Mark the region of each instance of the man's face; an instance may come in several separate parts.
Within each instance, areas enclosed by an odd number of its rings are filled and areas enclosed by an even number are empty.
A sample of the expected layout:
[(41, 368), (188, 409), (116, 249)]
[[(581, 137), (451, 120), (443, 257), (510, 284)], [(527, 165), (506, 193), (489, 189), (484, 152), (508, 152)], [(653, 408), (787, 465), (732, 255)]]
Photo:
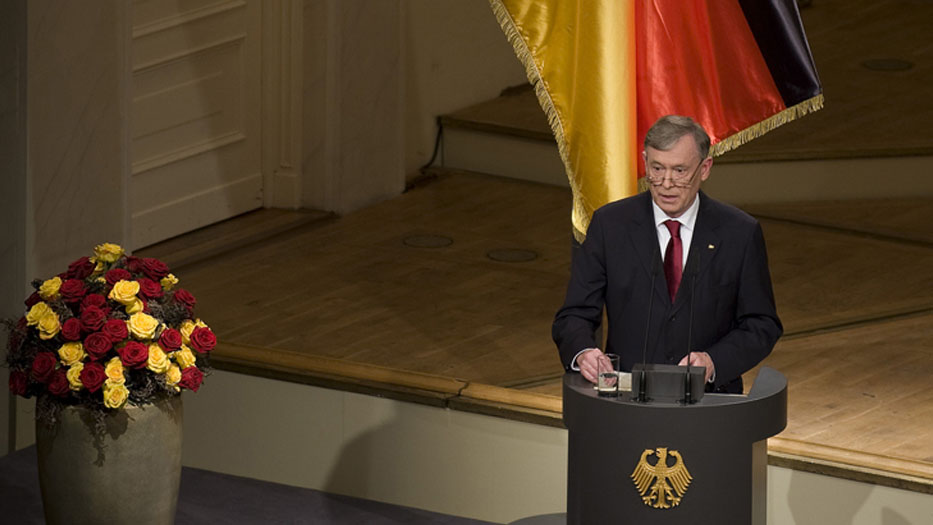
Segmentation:
[[(649, 147), (642, 153), (645, 159), (647, 175), (658, 177), (661, 181), (654, 183), (649, 182), (649, 189), (654, 201), (668, 216), (675, 218), (684, 213), (692, 204), (699, 190), (701, 182), (708, 178), (712, 162), (712, 158), (700, 159), (694, 139), (690, 134), (680, 138), (669, 150), (660, 150)], [(691, 177), (688, 182), (682, 182), (687, 186), (679, 187), (675, 181), (679, 177)]]

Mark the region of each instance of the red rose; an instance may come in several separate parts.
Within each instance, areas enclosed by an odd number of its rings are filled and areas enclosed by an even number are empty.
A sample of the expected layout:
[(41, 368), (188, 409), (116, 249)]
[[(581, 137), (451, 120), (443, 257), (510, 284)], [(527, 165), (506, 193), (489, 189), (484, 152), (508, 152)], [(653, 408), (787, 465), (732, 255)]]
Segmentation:
[(129, 341), (124, 347), (116, 349), (123, 365), (128, 368), (144, 368), (147, 363), (149, 355), (147, 346), (135, 341)]
[(118, 319), (108, 319), (105, 323), (101, 330), (101, 332), (108, 336), (108, 337), (112, 343), (117, 343), (124, 340), (128, 337), (128, 329), (125, 321)]
[(125, 261), (126, 259), (126, 267), (130, 272), (137, 273), (141, 272), (141, 259), (137, 257), (133, 256), (126, 256)]
[(117, 282), (121, 280), (132, 280), (132, 276), (130, 272), (122, 268), (113, 268), (105, 273), (105, 278), (109, 286), (113, 286)]
[(203, 379), (203, 373), (195, 366), (189, 366), (182, 371), (182, 376), (178, 386), (189, 389), (195, 392), (199, 389)]
[(167, 265), (158, 259), (152, 258), (142, 258), (140, 264), (140, 269), (148, 278), (158, 281), (169, 273), (169, 269)]
[(79, 375), (81, 382), (88, 391), (93, 393), (97, 391), (106, 379), (105, 369), (100, 363), (94, 362), (90, 362), (85, 364)]
[(76, 318), (69, 318), (62, 324), (61, 333), (64, 339), (68, 341), (77, 341), (81, 339), (82, 329), (82, 324), (80, 320)]
[(83, 298), (81, 305), (81, 311), (91, 306), (93, 306), (101, 309), (105, 309), (107, 304), (107, 298), (100, 294), (88, 294)]
[(178, 330), (171, 328), (167, 328), (162, 331), (159, 342), (163, 349), (167, 351), (179, 350), (183, 342), (181, 334)]
[(65, 274), (67, 278), (83, 280), (92, 274), (96, 267), (95, 263), (91, 262), (89, 258), (85, 256), (71, 263), (68, 268), (68, 272)]
[(159, 283), (147, 278), (139, 278), (138, 282), (140, 286), (140, 295), (148, 299), (153, 299), (162, 297), (163, 293), (163, 289)]
[(42, 383), (46, 383), (51, 377), (55, 370), (58, 360), (56, 356), (53, 352), (40, 351), (37, 354), (31, 366), (31, 373), (34, 379)]
[(202, 353), (210, 352), (216, 345), (216, 337), (212, 331), (208, 328), (202, 327), (197, 327), (192, 332), (189, 337), (192, 346), (199, 352)]
[(78, 279), (67, 279), (62, 284), (60, 288), (60, 293), (64, 301), (70, 303), (75, 303), (81, 301), (87, 291), (83, 281)]
[(196, 303), (196, 299), (191, 293), (184, 289), (178, 288), (174, 293), (174, 300), (182, 304), (189, 310), (193, 309)]
[(38, 292), (34, 292), (24, 301), (26, 308), (30, 308), (42, 300), (42, 299), (38, 294)]
[(64, 369), (59, 369), (54, 372), (47, 385), (48, 391), (54, 395), (60, 397), (64, 397), (69, 393), (70, 389), (69, 383)]
[(10, 371), (9, 382), (9, 389), (14, 395), (25, 396), (28, 384), (28, 377), (23, 371), (17, 370)]
[(107, 319), (107, 313), (99, 307), (93, 306), (87, 306), (81, 313), (80, 318), (85, 332), (94, 332), (101, 329)]
[(105, 357), (112, 347), (112, 342), (110, 337), (106, 334), (102, 332), (94, 332), (87, 336), (84, 341), (84, 348), (91, 359), (96, 361)]

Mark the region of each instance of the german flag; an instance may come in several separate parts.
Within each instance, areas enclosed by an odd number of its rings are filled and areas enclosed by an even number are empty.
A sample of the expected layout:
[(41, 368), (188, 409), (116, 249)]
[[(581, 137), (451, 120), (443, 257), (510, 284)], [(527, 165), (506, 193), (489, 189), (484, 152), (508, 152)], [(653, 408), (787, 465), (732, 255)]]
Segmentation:
[(735, 148), (787, 122), (823, 107), (822, 89), (794, 0), (490, 0), (491, 6), (523, 65), (552, 127), (574, 196), (572, 220), (576, 236), (581, 240), (593, 211), (601, 205), (637, 193), (643, 170), (640, 154), (645, 133), (658, 117), (669, 114), (690, 115), (709, 131), (715, 156)]

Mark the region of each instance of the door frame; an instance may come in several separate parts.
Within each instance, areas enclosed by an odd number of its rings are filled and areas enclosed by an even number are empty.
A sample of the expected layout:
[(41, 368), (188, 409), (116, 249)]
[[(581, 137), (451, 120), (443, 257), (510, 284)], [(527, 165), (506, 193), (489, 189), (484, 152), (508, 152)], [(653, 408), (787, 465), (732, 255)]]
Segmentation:
[(261, 70), (261, 134), (261, 166), (263, 177), (263, 208), (301, 208), (301, 187), (303, 151), (302, 146), (303, 38), (303, 0), (262, 1)]

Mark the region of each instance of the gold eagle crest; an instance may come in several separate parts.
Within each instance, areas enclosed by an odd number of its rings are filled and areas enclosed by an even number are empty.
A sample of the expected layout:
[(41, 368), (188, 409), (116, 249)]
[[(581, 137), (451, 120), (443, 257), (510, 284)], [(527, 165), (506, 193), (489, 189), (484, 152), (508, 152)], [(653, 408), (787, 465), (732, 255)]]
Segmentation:
[[(651, 449), (645, 449), (631, 476), (636, 488), (645, 504), (654, 508), (663, 509), (668, 509), (679, 504), (692, 479), (679, 452), (674, 450), (669, 451), (664, 447), (655, 448), (657, 455), (657, 461), (655, 465), (651, 465), (646, 458), (656, 453)], [(674, 458), (674, 463), (669, 467), (667, 463), (668, 455)]]

